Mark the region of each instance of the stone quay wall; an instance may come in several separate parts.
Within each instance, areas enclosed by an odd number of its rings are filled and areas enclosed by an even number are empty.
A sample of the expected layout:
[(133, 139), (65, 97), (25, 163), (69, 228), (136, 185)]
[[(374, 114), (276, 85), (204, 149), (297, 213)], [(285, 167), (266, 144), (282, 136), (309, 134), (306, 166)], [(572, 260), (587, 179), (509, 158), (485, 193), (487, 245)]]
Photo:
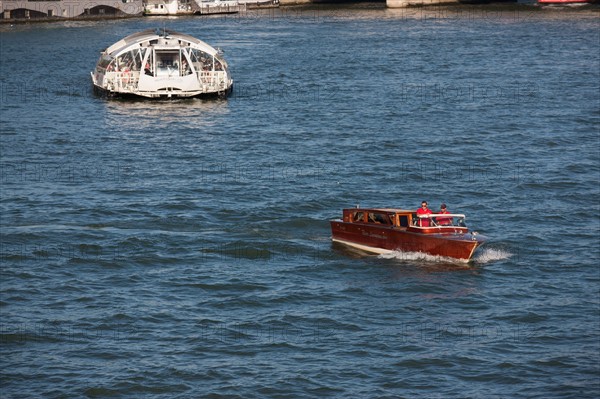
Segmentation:
[[(0, 20), (8, 21), (13, 20), (45, 20), (79, 18), (89, 18), (141, 16), (144, 10), (143, 0), (27, 0), (0, 0)], [(426, 6), (458, 4), (460, 0), (386, 0), (386, 6), (390, 8), (400, 8)], [(283, 6), (307, 4), (320, 1), (316, 0), (280, 0), (279, 5)]]
[(0, 14), (2, 19), (27, 19), (50, 18), (77, 18), (89, 16), (97, 16), (96, 17), (121, 15), (122, 16), (132, 16), (141, 15), (143, 11), (143, 7), (142, 0), (85, 0), (81, 1), (73, 0), (39, 1), (23, 0), (0, 0)]
[(453, 4), (457, 4), (460, 2), (457, 0), (386, 0), (386, 4), (388, 8), (403, 8), (416, 6), (439, 5)]

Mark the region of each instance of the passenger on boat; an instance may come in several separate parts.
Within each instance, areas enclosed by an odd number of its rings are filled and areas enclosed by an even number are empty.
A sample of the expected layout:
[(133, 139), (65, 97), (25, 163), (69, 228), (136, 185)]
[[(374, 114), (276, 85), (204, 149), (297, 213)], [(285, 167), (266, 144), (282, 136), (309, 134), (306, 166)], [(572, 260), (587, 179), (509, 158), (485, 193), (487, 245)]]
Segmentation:
[(183, 60), (182, 62), (181, 75), (183, 76), (187, 75), (191, 73), (191, 71), (186, 60)]
[[(432, 213), (432, 211), (428, 208), (428, 204), (427, 201), (422, 201), (421, 208), (420, 208), (416, 211), (417, 215), (417, 217), (421, 215), (433, 214)], [(430, 219), (426, 218), (419, 218), (418, 221), (418, 226), (423, 227), (429, 227), (430, 225)]]
[(353, 216), (353, 221), (356, 222), (362, 222), (363, 220), (363, 212), (355, 212)]
[(212, 63), (209, 62), (205, 57), (201, 57), (200, 61), (201, 61), (202, 70), (204, 71), (208, 71), (212, 69)]
[[(452, 223), (452, 218), (448, 217), (439, 217), (435, 219), (439, 226), (440, 225), (444, 226), (445, 225), (451, 225)], [(445, 203), (442, 203), (440, 209), (439, 214), (449, 214), (447, 207)]]

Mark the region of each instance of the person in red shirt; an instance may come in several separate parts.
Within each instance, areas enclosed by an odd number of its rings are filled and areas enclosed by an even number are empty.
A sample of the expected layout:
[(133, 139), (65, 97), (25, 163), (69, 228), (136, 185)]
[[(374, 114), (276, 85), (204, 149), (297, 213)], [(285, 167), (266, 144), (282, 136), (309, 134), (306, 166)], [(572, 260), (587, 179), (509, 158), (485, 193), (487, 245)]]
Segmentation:
[[(421, 208), (420, 208), (416, 211), (417, 215), (417, 217), (421, 215), (432, 214), (432, 211), (428, 208), (428, 204), (426, 201), (422, 201)], [(418, 226), (423, 227), (429, 227), (430, 225), (430, 219), (426, 218), (419, 218), (418, 221)]]
[[(452, 218), (450, 217), (437, 217), (436, 222), (440, 225), (451, 225), (452, 223)], [(447, 207), (445, 203), (442, 203), (440, 209), (439, 214), (449, 214)]]

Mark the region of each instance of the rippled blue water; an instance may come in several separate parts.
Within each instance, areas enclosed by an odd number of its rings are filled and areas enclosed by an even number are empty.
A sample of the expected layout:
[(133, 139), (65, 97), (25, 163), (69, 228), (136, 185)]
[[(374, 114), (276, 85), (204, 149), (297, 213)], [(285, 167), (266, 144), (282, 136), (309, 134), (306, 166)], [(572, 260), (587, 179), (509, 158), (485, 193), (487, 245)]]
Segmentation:
[[(597, 9), (561, 10), (472, 7), (402, 11), (356, 5), (344, 8), (308, 7), (213, 18), (150, 19), (1, 26), (1, 272), (0, 391), (2, 397), (260, 397), (593, 398), (600, 393), (599, 236), (600, 26)], [(224, 101), (110, 101), (92, 96), (90, 76), (100, 50), (131, 33), (158, 25), (189, 33), (223, 49), (235, 79), (234, 95)], [(370, 256), (331, 244), (328, 220), (340, 216), (342, 208), (356, 205), (417, 207), (422, 199), (468, 215), (470, 226), (491, 238), (468, 266), (410, 254)]]

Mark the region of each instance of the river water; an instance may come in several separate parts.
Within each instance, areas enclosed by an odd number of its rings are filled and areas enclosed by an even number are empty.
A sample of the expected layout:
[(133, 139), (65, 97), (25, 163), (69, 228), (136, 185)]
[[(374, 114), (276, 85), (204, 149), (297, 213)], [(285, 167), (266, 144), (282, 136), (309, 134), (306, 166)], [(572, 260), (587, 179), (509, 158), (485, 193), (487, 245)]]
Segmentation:
[[(1, 26), (1, 207), (0, 390), (2, 398), (145, 397), (338, 398), (594, 398), (600, 393), (599, 234), (600, 21), (598, 9), (480, 8), (385, 10), (381, 4), (341, 6), (318, 6), (247, 12), (241, 15)], [(159, 26), (194, 35), (223, 50), (234, 77), (234, 92), (227, 100), (154, 102), (108, 100), (92, 95), (90, 75), (100, 51), (130, 33)], [(417, 208), (424, 198), (436, 210), (443, 201), (452, 212), (466, 213), (470, 226), (491, 239), (466, 266), (406, 252), (374, 257), (331, 244), (328, 220), (341, 216), (341, 208), (358, 205)]]

